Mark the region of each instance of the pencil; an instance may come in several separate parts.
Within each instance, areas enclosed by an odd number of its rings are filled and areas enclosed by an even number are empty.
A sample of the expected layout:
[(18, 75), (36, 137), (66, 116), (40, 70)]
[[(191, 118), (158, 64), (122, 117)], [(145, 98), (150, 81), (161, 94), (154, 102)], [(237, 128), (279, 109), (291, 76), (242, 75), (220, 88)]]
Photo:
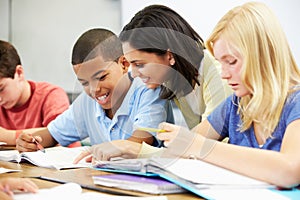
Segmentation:
[(146, 131), (151, 132), (168, 132), (166, 130), (162, 129), (153, 128), (145, 127), (140, 127), (136, 130)]
[(37, 146), (39, 150), (43, 152), (44, 154), (45, 152), (45, 150), (43, 146), (33, 137), (34, 140), (33, 141)]

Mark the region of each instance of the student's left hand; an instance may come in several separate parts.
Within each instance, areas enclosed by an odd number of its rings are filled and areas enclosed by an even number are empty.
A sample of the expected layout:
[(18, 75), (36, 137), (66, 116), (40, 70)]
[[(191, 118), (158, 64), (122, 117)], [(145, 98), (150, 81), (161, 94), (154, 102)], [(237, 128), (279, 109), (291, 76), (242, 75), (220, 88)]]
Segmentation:
[(116, 157), (129, 158), (137, 158), (139, 152), (141, 147), (141, 143), (134, 142), (127, 140), (115, 140), (113, 141), (100, 144), (94, 145), (86, 150), (86, 151), (82, 152), (74, 161), (75, 164), (79, 162), (81, 160), (90, 155), (92, 155), (93, 160), (91, 161), (93, 162), (97, 160), (106, 161)]
[(9, 195), (12, 196), (14, 190), (20, 190), (20, 191), (36, 193), (38, 190), (38, 186), (29, 179), (25, 178), (1, 178), (0, 181), (0, 190)]

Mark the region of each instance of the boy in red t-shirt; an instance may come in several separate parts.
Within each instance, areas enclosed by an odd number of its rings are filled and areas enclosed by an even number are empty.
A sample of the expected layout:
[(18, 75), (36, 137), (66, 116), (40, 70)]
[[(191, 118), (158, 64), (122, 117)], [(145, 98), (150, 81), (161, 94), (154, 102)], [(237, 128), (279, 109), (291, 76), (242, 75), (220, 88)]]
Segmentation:
[(45, 127), (55, 118), (69, 107), (69, 100), (65, 91), (59, 87), (46, 82), (38, 82), (30, 81), (25, 79), (24, 70), (19, 56), (13, 45), (5, 41), (0, 40), (0, 141), (5, 142), (9, 145), (16, 145), (16, 139), (23, 129)]

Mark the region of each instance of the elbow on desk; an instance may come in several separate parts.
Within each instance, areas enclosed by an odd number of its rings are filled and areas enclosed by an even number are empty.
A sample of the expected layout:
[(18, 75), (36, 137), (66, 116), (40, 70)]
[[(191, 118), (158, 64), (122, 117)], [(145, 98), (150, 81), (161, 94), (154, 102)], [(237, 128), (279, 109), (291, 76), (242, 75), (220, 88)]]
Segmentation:
[(273, 178), (274, 182), (273, 184), (284, 188), (291, 188), (299, 185), (300, 183), (300, 163), (298, 164), (289, 164), (289, 166), (279, 172), (272, 172), (275, 174)]

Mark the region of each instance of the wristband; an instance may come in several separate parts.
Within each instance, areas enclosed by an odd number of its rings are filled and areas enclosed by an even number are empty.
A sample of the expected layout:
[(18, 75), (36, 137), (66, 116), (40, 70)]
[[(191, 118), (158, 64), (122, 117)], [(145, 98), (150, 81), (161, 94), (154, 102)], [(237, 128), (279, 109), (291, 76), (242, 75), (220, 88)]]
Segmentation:
[(16, 130), (16, 133), (15, 138), (18, 139), (19, 135), (24, 131), (22, 130)]

